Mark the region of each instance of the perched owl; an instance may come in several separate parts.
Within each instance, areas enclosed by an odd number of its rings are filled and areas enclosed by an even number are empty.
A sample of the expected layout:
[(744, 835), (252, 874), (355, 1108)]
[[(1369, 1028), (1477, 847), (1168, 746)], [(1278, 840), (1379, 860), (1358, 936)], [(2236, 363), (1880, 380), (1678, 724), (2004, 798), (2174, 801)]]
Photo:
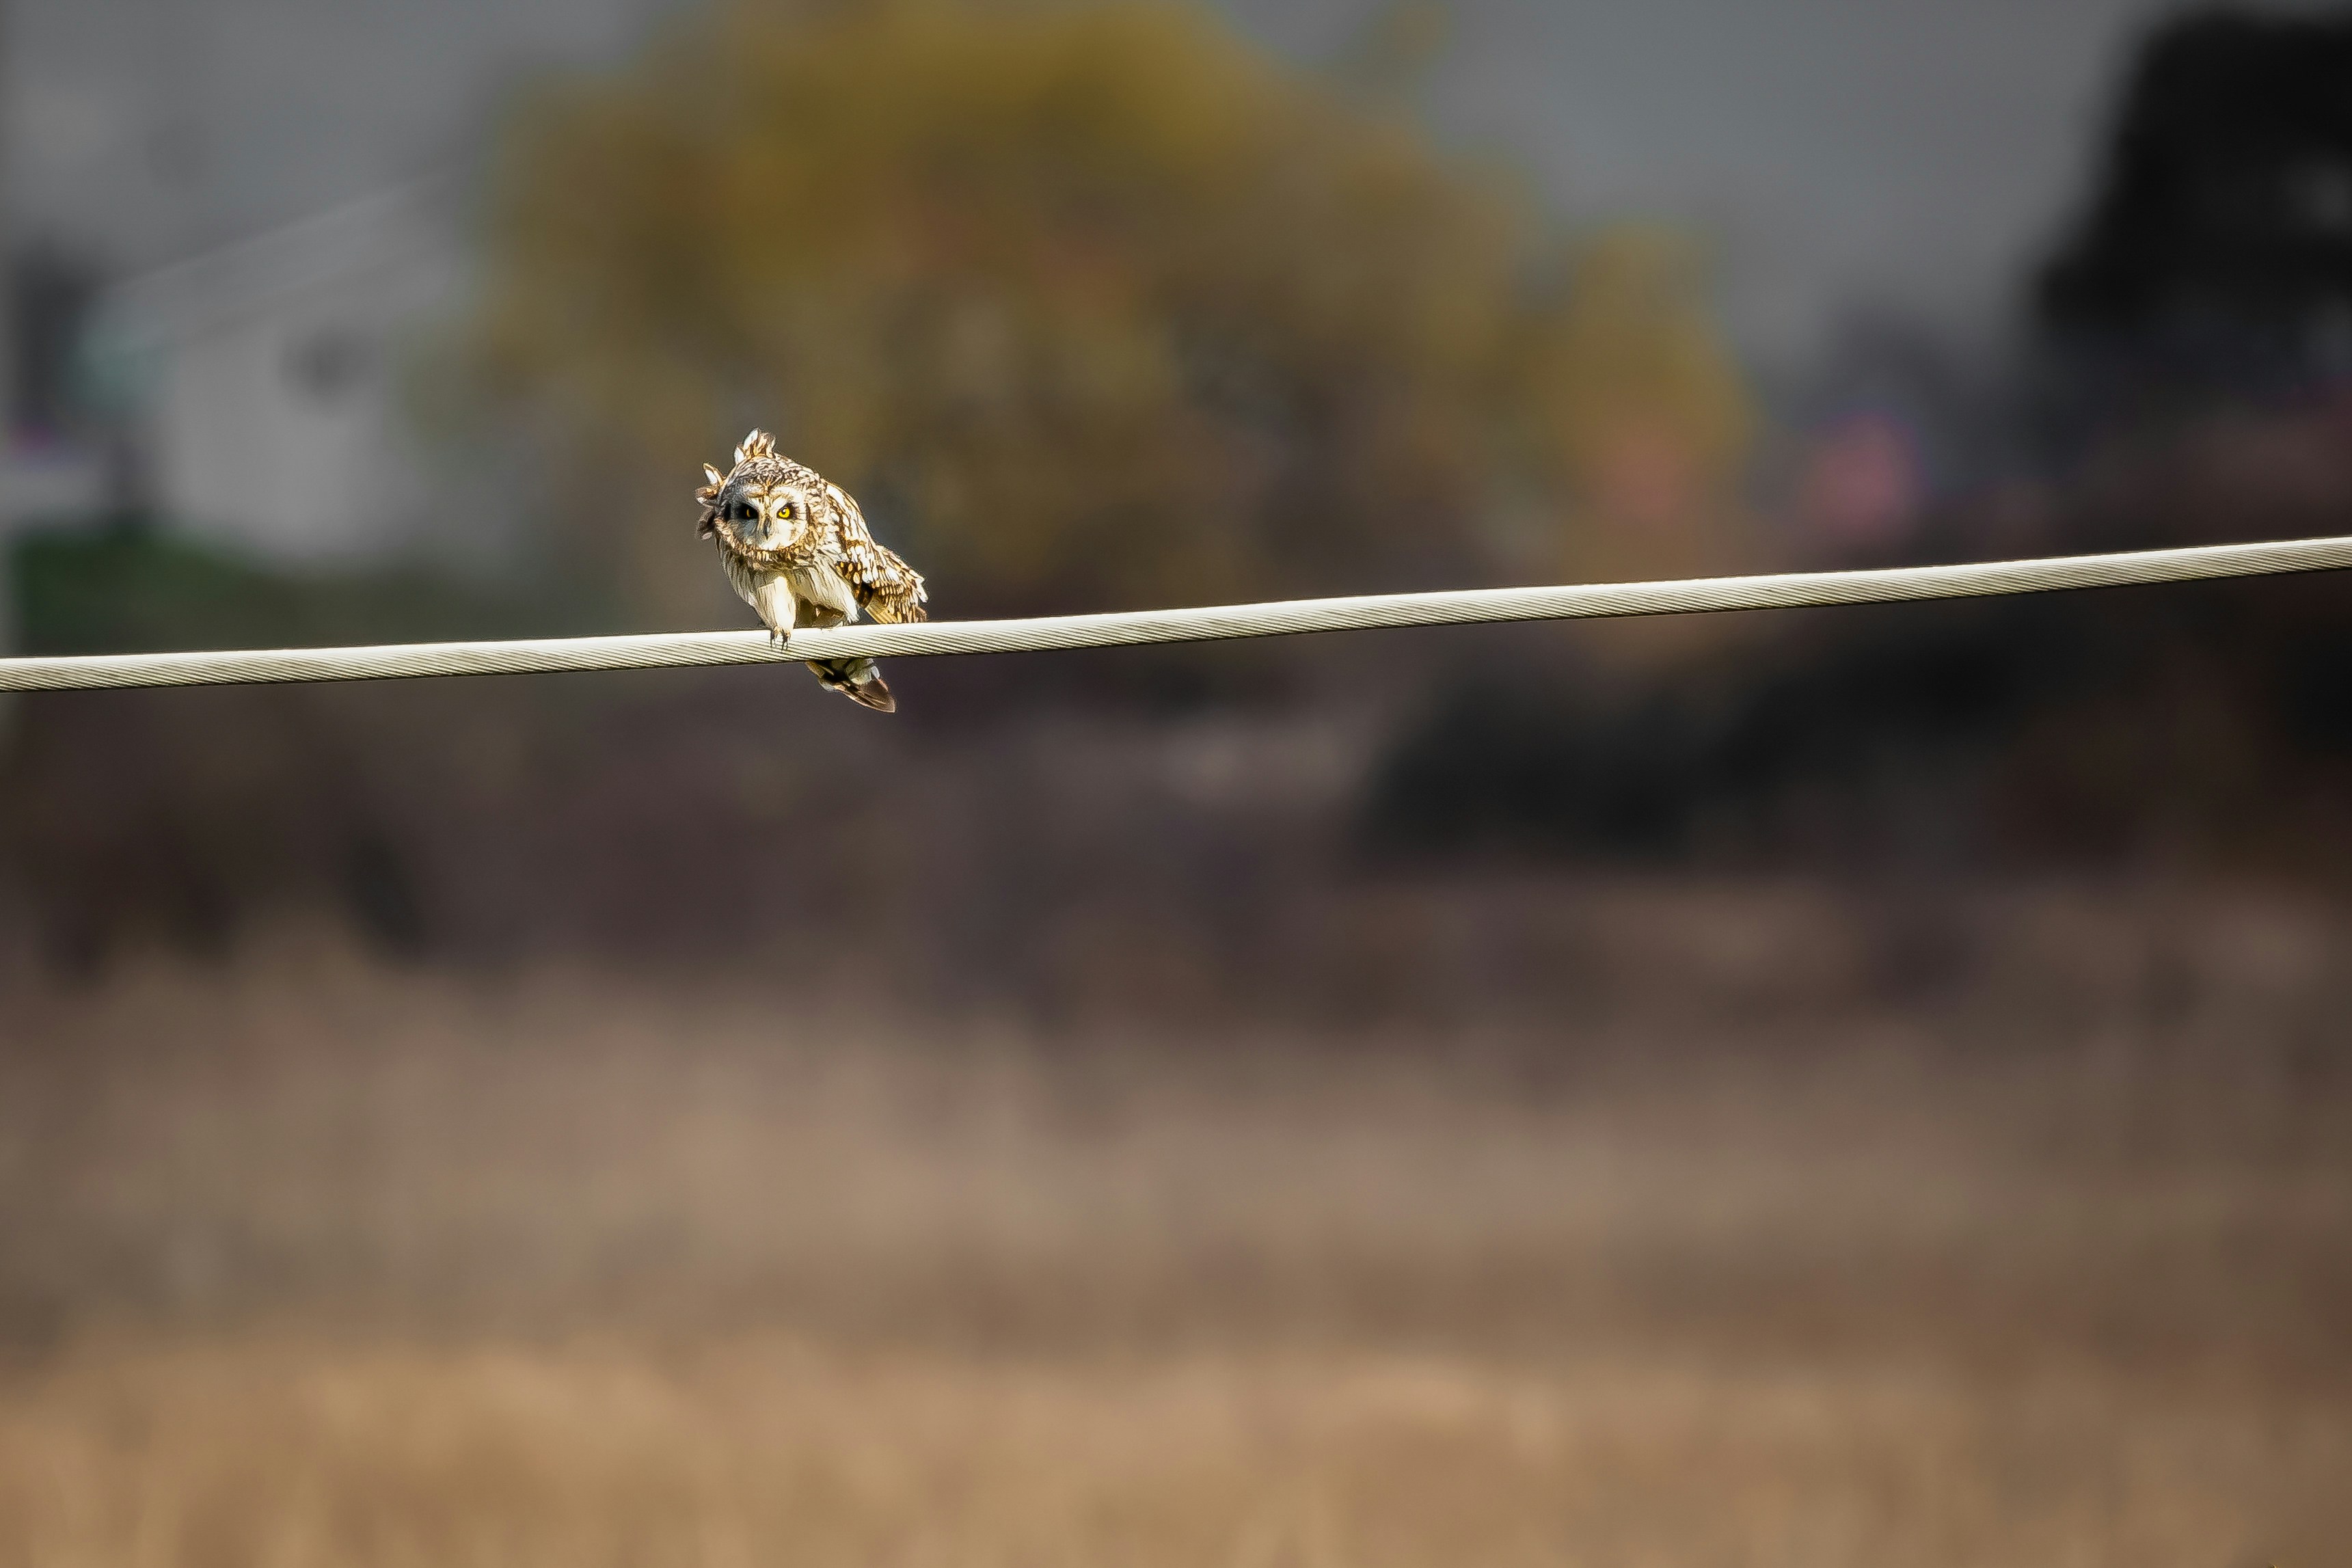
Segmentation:
[[(754, 608), (779, 645), (797, 627), (831, 627), (854, 620), (861, 608), (877, 622), (914, 622), (925, 619), (922, 577), (873, 539), (856, 504), (845, 492), (806, 467), (776, 454), (772, 437), (755, 428), (736, 451), (734, 468), (725, 475), (706, 465), (707, 484), (698, 491), (700, 535), (715, 539), (730, 585)], [(807, 660), (821, 683), (877, 711), (895, 711), (894, 700), (871, 658)]]

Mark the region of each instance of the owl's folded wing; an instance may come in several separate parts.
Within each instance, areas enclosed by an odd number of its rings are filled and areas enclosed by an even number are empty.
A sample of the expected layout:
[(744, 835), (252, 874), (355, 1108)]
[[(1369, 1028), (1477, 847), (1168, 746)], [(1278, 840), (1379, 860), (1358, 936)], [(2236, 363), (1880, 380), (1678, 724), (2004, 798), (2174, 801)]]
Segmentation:
[(874, 540), (856, 502), (839, 487), (827, 482), (825, 491), (835, 510), (842, 557), (838, 570), (851, 588), (862, 608), (877, 622), (918, 622), (926, 618), (923, 578), (896, 554)]

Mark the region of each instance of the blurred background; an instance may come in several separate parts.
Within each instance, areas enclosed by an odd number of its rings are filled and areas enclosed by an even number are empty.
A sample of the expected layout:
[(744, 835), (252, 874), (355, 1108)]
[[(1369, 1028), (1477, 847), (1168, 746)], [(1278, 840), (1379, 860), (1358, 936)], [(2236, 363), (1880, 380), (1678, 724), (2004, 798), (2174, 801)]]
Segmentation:
[[(2332, 1563), (2352, 1533), (2352, 584), (2324, 576), (2016, 600), (892, 663), (898, 716), (857, 710), (791, 668), (27, 697), (0, 709), (0, 1566), (100, 1563)], [(2321, 5), (1704, 0), (8, 0), (0, 19), (0, 602), (15, 652), (62, 653), (750, 626), (695, 531), (694, 487), (754, 424), (850, 490), (950, 617), (2015, 555), (2352, 532), (2352, 11)]]

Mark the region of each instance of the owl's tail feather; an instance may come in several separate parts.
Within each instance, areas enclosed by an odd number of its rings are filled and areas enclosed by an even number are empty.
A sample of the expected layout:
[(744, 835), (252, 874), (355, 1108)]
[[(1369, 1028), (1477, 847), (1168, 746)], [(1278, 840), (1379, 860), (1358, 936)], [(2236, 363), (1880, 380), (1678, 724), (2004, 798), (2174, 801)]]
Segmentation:
[(880, 675), (877, 663), (871, 657), (827, 660), (808, 660), (807, 665), (825, 688), (838, 691), (863, 706), (880, 712), (895, 712), (895, 699)]

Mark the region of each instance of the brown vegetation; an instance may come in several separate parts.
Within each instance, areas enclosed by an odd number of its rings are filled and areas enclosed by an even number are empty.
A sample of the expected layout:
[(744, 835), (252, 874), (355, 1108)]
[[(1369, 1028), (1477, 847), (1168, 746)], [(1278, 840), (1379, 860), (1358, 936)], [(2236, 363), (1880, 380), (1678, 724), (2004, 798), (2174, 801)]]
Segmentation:
[[(0, 1563), (909, 1561), (2000, 1563), (2088, 1557), (2156, 1564), (2310, 1560), (2352, 1528), (2338, 1479), (2352, 1458), (2352, 1103), (2337, 1044), (2348, 931), (2340, 914), (2252, 895), (2054, 888), (1875, 904), (1805, 887), (1586, 884), (1527, 889), (1517, 907), (1577, 903), (1572, 949), (1606, 986), (1548, 1025), (1380, 1026), (1340, 1033), (1189, 1031), (1113, 1012), (1071, 1028), (797, 1006), (773, 984), (550, 971), (500, 982), (383, 973), (290, 934), (236, 970), (138, 965), (100, 993), (11, 986), (0, 1065)], [(1470, 885), (1451, 919), (1502, 919), (1506, 907)]]

